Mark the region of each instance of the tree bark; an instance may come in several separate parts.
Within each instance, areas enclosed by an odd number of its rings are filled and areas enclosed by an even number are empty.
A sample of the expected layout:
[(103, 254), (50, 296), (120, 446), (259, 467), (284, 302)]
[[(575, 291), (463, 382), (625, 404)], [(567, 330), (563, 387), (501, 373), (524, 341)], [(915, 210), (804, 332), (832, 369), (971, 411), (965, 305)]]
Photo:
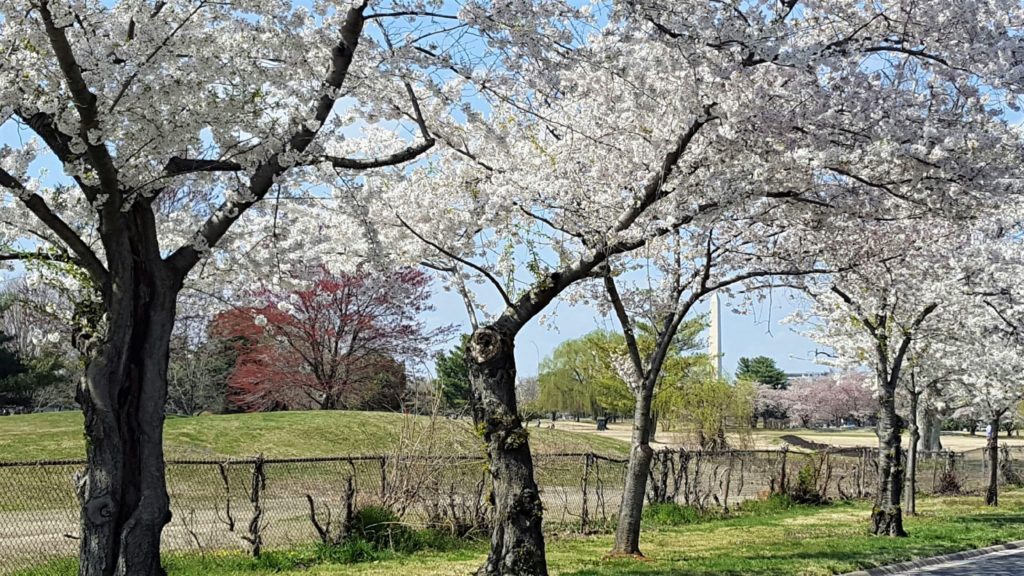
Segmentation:
[(919, 430), (918, 413), (918, 405), (920, 393), (914, 391), (910, 392), (911, 400), (909, 429), (910, 433), (910, 443), (908, 450), (907, 485), (906, 505), (908, 515), (916, 515), (917, 466), (918, 446), (921, 435)]
[(990, 422), (992, 433), (988, 439), (986, 448), (988, 453), (989, 467), (989, 477), (985, 501), (986, 505), (993, 506), (998, 506), (998, 490), (999, 456), (998, 433), (1000, 421), (1000, 415), (995, 415)]
[(879, 453), (878, 457), (879, 471), (877, 491), (871, 518), (871, 532), (876, 535), (903, 537), (907, 535), (903, 528), (901, 502), (904, 478), (901, 443), (901, 423), (895, 407), (895, 385), (882, 385), (882, 393), (877, 431), (879, 442)]
[(542, 504), (533, 472), (533, 464), (528, 439), (528, 432), (524, 429), (518, 412), (515, 394), (516, 368), (514, 354), (514, 334), (503, 332), (494, 327), (481, 327), (474, 332), (468, 343), (467, 356), (472, 387), (474, 421), (486, 444), (492, 483), (491, 503), (493, 507), (493, 522), (490, 551), (487, 560), (476, 574), (483, 576), (546, 576), (547, 572), (542, 524)]
[(942, 450), (941, 439), (941, 432), (942, 418), (933, 407), (929, 406), (930, 402), (925, 402), (924, 407), (919, 410), (919, 423), (921, 430), (920, 439), (918, 443), (918, 451), (929, 452), (937, 452)]
[(179, 284), (160, 263), (134, 249), (128, 264), (112, 265), (113, 288), (105, 298), (105, 326), (99, 326), (100, 318), (93, 318), (95, 331), (77, 335), (77, 342), (88, 360), (86, 374), (76, 396), (85, 416), (86, 470), (77, 480), (77, 491), (81, 505), (80, 576), (164, 576), (160, 563), (160, 541), (162, 529), (171, 519), (166, 484), (162, 440), (166, 396), (169, 347)]
[(640, 392), (637, 396), (635, 408), (630, 454), (612, 554), (642, 556), (639, 546), (642, 513), (653, 454), (650, 443), (655, 422), (652, 416), (653, 384), (649, 387), (645, 381), (639, 386)]

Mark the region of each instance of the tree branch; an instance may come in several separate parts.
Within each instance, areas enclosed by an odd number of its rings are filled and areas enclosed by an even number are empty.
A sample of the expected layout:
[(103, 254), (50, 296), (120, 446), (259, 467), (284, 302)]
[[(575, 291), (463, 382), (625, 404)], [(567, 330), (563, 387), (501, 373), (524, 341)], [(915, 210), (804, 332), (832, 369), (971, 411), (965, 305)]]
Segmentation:
[(511, 307), (515, 306), (508, 294), (498, 281), (491, 273), (481, 266), (466, 259), (462, 258), (432, 241), (426, 238), (413, 228), (402, 218), (396, 214), (396, 216), (401, 224), (418, 239), (450, 259), (470, 268), (481, 274), (494, 286), (501, 296), (506, 306)]
[(629, 208), (621, 215), (612, 229), (613, 232), (621, 232), (629, 228), (644, 211), (662, 197), (663, 186), (678, 166), (679, 161), (694, 138), (703, 126), (717, 118), (711, 115), (711, 111), (716, 104), (705, 105), (703, 116), (693, 121), (686, 131), (678, 137), (674, 146), (663, 158), (661, 166), (658, 172), (652, 176), (644, 187), (643, 194), (639, 201), (633, 206)]
[(6, 171), (0, 168), (0, 186), (10, 189), (27, 208), (62, 241), (71, 249), (80, 264), (90, 275), (97, 286), (104, 287), (108, 281), (108, 272), (103, 264), (92, 250), (68, 224), (50, 209), (43, 198), (37, 194), (29, 192), (19, 181)]
[(201, 172), (238, 172), (244, 170), (240, 163), (230, 161), (199, 159), (190, 159), (178, 157), (172, 157), (167, 163), (164, 168), (165, 174), (172, 176)]
[(41, 252), (0, 252), (0, 261), (43, 261), (67, 263), (79, 265), (81, 263), (76, 259), (66, 254), (52, 254)]
[(48, 6), (48, 0), (42, 0), (37, 7), (43, 21), (45, 30), (79, 114), (79, 136), (85, 144), (90, 161), (99, 178), (102, 189), (109, 197), (103, 208), (119, 210), (121, 199), (118, 181), (118, 174), (110, 154), (103, 142), (93, 143), (95, 136), (91, 132), (100, 132), (100, 127), (96, 96), (90, 89), (84, 79), (81, 66), (78, 64), (64, 28), (56, 26)]
[(622, 328), (630, 359), (633, 365), (637, 378), (642, 381), (646, 380), (646, 376), (641, 358), (632, 323), (624, 306), (610, 271), (604, 275), (604, 285), (617, 317)]
[(309, 164), (314, 164), (322, 162), (328, 162), (338, 169), (363, 170), (397, 165), (413, 160), (433, 147), (436, 142), (431, 138), (422, 142), (386, 156), (368, 159), (358, 159), (324, 156), (318, 158)]
[[(364, 12), (367, 2), (350, 6), (340, 31), (340, 40), (332, 49), (330, 70), (325, 80), (327, 91), (318, 98), (312, 119), (316, 122), (316, 131), (303, 124), (290, 138), (284, 150), (275, 154), (256, 168), (250, 180), (249, 193), (245, 199), (228, 199), (204, 222), (197, 233), (197, 238), (202, 238), (207, 248), (213, 248), (247, 209), (264, 198), (278, 177), (288, 169), (281, 162), (281, 153), (287, 151), (302, 153), (307, 149), (328, 118), (344, 83), (353, 60), (365, 22)], [(173, 270), (182, 278), (194, 267), (201, 257), (201, 253), (193, 244), (183, 245), (166, 259)]]
[(914, 331), (923, 323), (932, 312), (938, 308), (939, 302), (933, 302), (920, 311), (905, 334), (901, 342), (896, 355), (893, 360), (890, 378), (890, 386), (895, 386), (898, 382), (903, 360), (910, 345)]

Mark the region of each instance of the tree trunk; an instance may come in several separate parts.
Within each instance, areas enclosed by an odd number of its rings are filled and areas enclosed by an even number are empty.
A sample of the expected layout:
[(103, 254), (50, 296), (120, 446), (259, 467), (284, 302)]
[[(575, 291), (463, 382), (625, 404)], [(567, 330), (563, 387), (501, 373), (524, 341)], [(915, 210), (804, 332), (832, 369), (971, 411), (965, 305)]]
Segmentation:
[(86, 468), (76, 486), (81, 505), (80, 576), (164, 576), (160, 563), (160, 541), (162, 529), (171, 519), (165, 476), (162, 440), (166, 395), (169, 342), (174, 320), (178, 284), (170, 279), (160, 261), (146, 260), (135, 253), (130, 265), (113, 266), (114, 283), (106, 304), (105, 327), (97, 316), (91, 320), (96, 333), (86, 331), (76, 336), (76, 342), (88, 361), (86, 374), (76, 396), (85, 416)]
[(941, 434), (942, 418), (933, 407), (929, 406), (930, 402), (925, 402), (924, 407), (919, 410), (919, 424), (921, 429), (921, 433), (918, 448), (918, 452), (938, 452), (942, 450), (941, 439)]
[(882, 535), (902, 537), (907, 535), (903, 528), (902, 519), (901, 500), (904, 476), (902, 461), (901, 436), (901, 423), (895, 408), (895, 386), (884, 385), (882, 389), (882, 396), (880, 400), (880, 412), (877, 428), (879, 443), (879, 471), (877, 491), (871, 519), (871, 532), (876, 535)]
[(911, 392), (910, 423), (909, 422), (910, 440), (907, 473), (907, 515), (916, 515), (917, 466), (918, 446), (921, 435), (919, 430), (918, 413), (918, 404), (920, 393)]
[(635, 409), (630, 454), (612, 554), (642, 556), (639, 547), (640, 525), (653, 453), (650, 443), (655, 422), (652, 413), (653, 385), (648, 387), (646, 382), (639, 386), (640, 392), (637, 397)]
[(1000, 416), (996, 415), (990, 422), (992, 432), (987, 442), (987, 448), (989, 464), (989, 479), (987, 488), (985, 501), (986, 505), (994, 506), (998, 506), (998, 473), (999, 463), (998, 444)]
[(474, 421), (487, 446), (492, 487), (493, 524), (490, 551), (486, 562), (477, 573), (482, 576), (546, 576), (547, 572), (542, 524), (542, 505), (534, 474), (527, 432), (522, 426), (517, 407), (515, 392), (516, 369), (514, 354), (514, 334), (504, 333), (492, 327), (482, 327), (475, 331), (468, 344), (467, 356), (472, 387)]

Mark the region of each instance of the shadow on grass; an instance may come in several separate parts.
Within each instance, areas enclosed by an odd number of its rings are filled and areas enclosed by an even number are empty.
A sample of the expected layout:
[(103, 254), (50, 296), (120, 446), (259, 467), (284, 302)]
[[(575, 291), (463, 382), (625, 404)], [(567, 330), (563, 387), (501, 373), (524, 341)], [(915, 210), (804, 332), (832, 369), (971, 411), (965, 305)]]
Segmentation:
[(1024, 513), (1012, 515), (1004, 515), (996, 513), (984, 513), (958, 519), (958, 522), (967, 523), (974, 523), (987, 524), (999, 526), (1004, 526), (1014, 524), (1018, 524), (1024, 526)]
[[(563, 576), (712, 576), (818, 574), (833, 574), (876, 567), (1002, 543), (1019, 538), (1024, 531), (1016, 531), (1017, 527), (1024, 528), (1024, 514), (1001, 515), (994, 512), (963, 516), (934, 524), (909, 527), (911, 534), (908, 538), (873, 537), (868, 534), (866, 519), (863, 533), (849, 537), (833, 537), (785, 539), (746, 548), (741, 542), (737, 547), (706, 550), (672, 550), (659, 557), (659, 549), (648, 550), (653, 555), (642, 563), (625, 559), (609, 559), (597, 564), (559, 572)], [(781, 515), (762, 525), (778, 525), (787, 515)]]

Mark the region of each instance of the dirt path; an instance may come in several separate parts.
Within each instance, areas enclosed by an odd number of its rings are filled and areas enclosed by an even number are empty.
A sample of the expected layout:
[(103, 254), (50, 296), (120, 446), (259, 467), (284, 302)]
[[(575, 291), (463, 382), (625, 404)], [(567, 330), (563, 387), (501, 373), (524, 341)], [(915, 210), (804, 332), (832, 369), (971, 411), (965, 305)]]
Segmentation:
[[(795, 435), (808, 441), (842, 448), (865, 447), (877, 447), (877, 440), (873, 429), (832, 430), (785, 429), (777, 430), (756, 429), (741, 433), (727, 433), (728, 441), (736, 447), (748, 449), (767, 449), (780, 447), (781, 442), (780, 438), (785, 435)], [(609, 425), (607, 431), (597, 431), (595, 423), (584, 421), (580, 422), (559, 420), (555, 424), (555, 429), (586, 433), (628, 442), (630, 441), (633, 425), (629, 422), (618, 422)], [(960, 432), (943, 432), (941, 439), (944, 448), (957, 452), (985, 448), (986, 440), (983, 432), (974, 436)], [(694, 443), (693, 435), (686, 432), (666, 432), (658, 431), (657, 442), (651, 442), (654, 449), (665, 448), (692, 447)], [(1011, 446), (1024, 446), (1024, 437), (1009, 437), (1001, 436), (998, 442)], [(548, 426), (551, 421), (545, 420), (541, 426)], [(904, 445), (908, 440), (908, 436), (904, 435)]]

